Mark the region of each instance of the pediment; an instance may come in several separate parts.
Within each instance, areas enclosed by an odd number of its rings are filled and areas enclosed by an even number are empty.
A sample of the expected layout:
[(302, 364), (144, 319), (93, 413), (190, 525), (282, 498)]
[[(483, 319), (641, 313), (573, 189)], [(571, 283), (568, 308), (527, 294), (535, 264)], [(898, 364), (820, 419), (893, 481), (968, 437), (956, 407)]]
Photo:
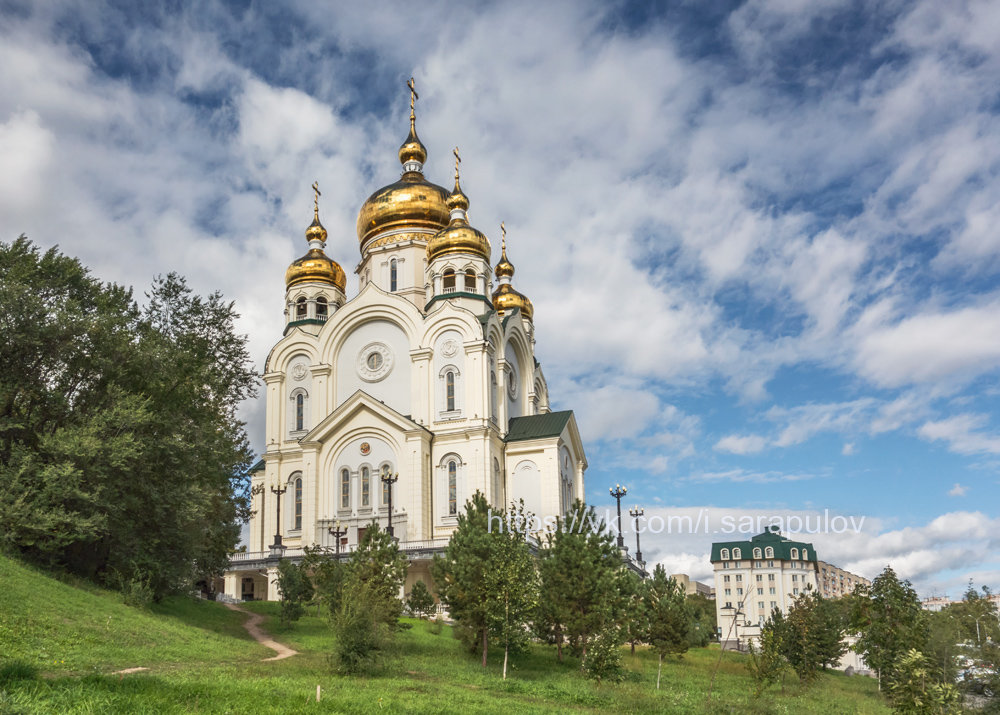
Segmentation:
[(406, 434), (418, 432), (429, 432), (425, 427), (417, 423), (407, 416), (401, 414), (365, 392), (359, 389), (304, 436), (299, 443), (324, 443), (333, 435), (337, 435), (347, 431), (356, 426), (371, 426), (376, 425), (391, 432)]

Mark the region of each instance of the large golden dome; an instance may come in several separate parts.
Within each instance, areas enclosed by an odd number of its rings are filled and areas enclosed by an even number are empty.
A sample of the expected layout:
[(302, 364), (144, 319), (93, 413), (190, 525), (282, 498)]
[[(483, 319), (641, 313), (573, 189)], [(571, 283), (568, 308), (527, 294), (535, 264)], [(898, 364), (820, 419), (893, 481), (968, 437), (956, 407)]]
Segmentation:
[[(426, 149), (417, 136), (414, 116), (411, 110), (409, 135), (399, 150), (399, 159), (405, 169), (399, 181), (377, 190), (365, 201), (360, 210), (357, 223), (357, 235), (363, 250), (387, 243), (393, 243), (410, 238), (427, 239), (427, 233), (438, 231), (449, 223), (449, 211), (446, 201), (449, 192), (444, 188), (429, 182), (423, 177), (422, 166), (426, 158)], [(413, 228), (418, 230), (411, 232), (403, 230), (368, 246), (369, 239), (387, 230)]]
[(468, 224), (465, 212), (469, 205), (468, 199), (461, 190), (458, 178), (456, 174), (455, 188), (446, 201), (452, 217), (448, 226), (437, 232), (427, 245), (427, 258), (429, 262), (440, 256), (455, 253), (470, 253), (489, 260), (491, 249), (488, 239), (484, 234)]
[(322, 248), (327, 237), (327, 232), (318, 219), (318, 204), (314, 216), (314, 221), (306, 230), (306, 237), (310, 245), (310, 250), (303, 256), (292, 263), (286, 271), (286, 289), (302, 283), (315, 282), (331, 284), (339, 288), (342, 293), (346, 291), (346, 275), (341, 266), (326, 255)]

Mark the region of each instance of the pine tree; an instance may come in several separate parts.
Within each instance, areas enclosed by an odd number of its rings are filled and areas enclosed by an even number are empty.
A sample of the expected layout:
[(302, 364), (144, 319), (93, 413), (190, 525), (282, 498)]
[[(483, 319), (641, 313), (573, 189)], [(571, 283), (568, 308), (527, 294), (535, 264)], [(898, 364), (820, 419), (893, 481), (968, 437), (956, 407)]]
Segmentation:
[(287, 625), (299, 619), (304, 613), (304, 604), (313, 597), (314, 589), (304, 566), (296, 564), (286, 559), (282, 559), (278, 565), (277, 587), (281, 597), (280, 612), (280, 620), (283, 625)]
[(659, 690), (663, 656), (671, 654), (680, 655), (688, 650), (691, 615), (688, 609), (683, 587), (673, 578), (668, 577), (662, 565), (657, 565), (651, 578), (645, 585), (644, 601), (648, 622), (648, 634), (646, 639), (658, 655), (657, 688)]
[(417, 580), (414, 584), (407, 598), (406, 604), (410, 612), (421, 618), (425, 618), (434, 608), (435, 603), (432, 595), (423, 580)]

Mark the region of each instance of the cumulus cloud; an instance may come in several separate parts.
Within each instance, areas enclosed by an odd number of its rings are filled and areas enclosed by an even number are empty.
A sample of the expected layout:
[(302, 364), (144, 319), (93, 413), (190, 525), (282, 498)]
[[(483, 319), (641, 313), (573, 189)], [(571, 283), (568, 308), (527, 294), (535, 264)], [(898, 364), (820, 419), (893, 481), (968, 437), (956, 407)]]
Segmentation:
[(968, 491), (968, 487), (962, 485), (958, 483), (955, 483), (952, 488), (948, 491), (948, 495), (954, 497), (960, 497), (965, 496)]

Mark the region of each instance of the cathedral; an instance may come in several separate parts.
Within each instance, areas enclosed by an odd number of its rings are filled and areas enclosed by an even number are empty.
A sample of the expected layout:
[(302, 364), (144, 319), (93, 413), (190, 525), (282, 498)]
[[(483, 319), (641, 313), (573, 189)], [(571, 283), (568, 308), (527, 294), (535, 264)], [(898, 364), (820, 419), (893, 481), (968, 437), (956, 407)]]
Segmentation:
[(546, 380), (534, 354), (535, 336), (532, 301), (513, 287), (514, 266), (508, 258), (503, 224), (499, 262), (492, 266), (490, 239), (469, 223), (470, 200), (460, 187), (458, 150), (453, 190), (429, 182), (422, 173), (428, 152), (416, 133), (412, 80), (409, 133), (398, 152), (402, 167), (400, 179), (374, 192), (360, 208), (356, 227), (360, 253), (357, 293), (348, 298), (345, 270), (325, 252), (327, 233), (320, 220), (318, 186), (313, 220), (304, 234), (309, 248), (285, 272), (284, 331), (266, 359), (264, 374), (266, 405), (265, 452), (251, 473), (253, 508), (246, 551), (234, 555), (224, 579), (225, 596), (234, 599), (278, 599), (274, 581), (279, 558), (300, 559), (303, 547), (317, 545), (341, 556), (350, 552), (373, 522), (390, 529), (410, 561), (406, 591), (417, 578), (432, 586), (429, 559), (444, 550), (466, 501), (478, 490), (499, 510), (520, 499), (538, 517), (558, 515), (584, 493), (585, 453), (572, 411), (551, 412)]

